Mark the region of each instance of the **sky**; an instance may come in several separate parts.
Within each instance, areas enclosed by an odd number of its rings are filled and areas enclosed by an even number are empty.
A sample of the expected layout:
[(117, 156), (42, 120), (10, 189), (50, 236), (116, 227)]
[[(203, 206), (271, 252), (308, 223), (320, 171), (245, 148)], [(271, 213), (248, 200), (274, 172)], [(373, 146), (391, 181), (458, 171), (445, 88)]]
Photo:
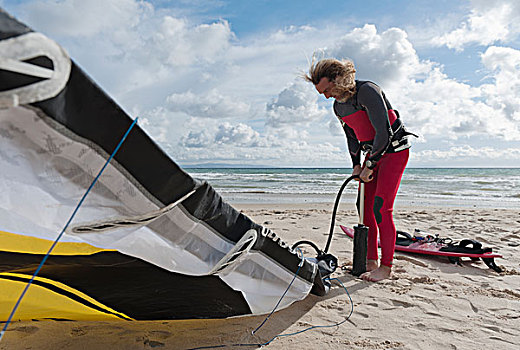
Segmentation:
[(318, 94), (312, 84), (303, 80), (313, 56), (354, 60), (357, 79), (374, 81), (381, 87), (409, 130), (421, 136), (413, 141), (409, 167), (520, 167), (520, 0), (429, 1), (385, 0), (331, 0), (327, 1), (289, 0), (174, 0), (0, 0), (0, 7), (33, 29), (43, 33), (66, 49), (73, 60), (132, 117), (139, 116), (139, 125), (178, 163), (183, 167), (206, 165), (296, 167), (351, 167), (344, 134), (332, 110), (333, 101)]

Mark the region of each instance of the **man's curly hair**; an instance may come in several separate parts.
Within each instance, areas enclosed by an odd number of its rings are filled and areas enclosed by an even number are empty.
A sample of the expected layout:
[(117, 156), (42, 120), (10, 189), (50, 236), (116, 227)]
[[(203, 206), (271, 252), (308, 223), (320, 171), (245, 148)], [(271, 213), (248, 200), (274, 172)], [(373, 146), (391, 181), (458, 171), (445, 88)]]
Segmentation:
[(351, 60), (345, 60), (341, 61), (336, 59), (322, 59), (318, 61), (312, 60), (308, 75), (304, 75), (304, 79), (316, 85), (320, 82), (323, 77), (329, 78), (329, 81), (334, 82), (335, 85), (331, 92), (336, 96), (336, 100), (340, 102), (345, 102), (356, 93), (355, 72), (356, 72), (354, 64)]

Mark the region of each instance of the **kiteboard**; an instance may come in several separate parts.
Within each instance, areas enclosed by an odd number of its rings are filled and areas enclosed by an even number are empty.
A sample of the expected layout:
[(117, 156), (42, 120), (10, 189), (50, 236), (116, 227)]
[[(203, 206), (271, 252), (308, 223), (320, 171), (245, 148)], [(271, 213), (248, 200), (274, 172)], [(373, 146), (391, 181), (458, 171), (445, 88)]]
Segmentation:
[[(482, 259), (487, 266), (497, 272), (502, 272), (501, 268), (494, 263), (494, 258), (503, 258), (500, 254), (493, 253), (491, 248), (483, 248), (481, 243), (474, 240), (466, 239), (456, 242), (449, 238), (441, 238), (436, 235), (421, 235), (419, 230), (413, 236), (406, 232), (402, 231), (397, 231), (395, 250), (403, 252), (427, 255), (442, 256), (448, 257), (451, 262), (460, 264), (462, 258), (470, 258), (475, 261)], [(350, 238), (354, 238), (354, 229), (340, 225), (341, 228)], [(380, 245), (378, 240), (378, 247)]]

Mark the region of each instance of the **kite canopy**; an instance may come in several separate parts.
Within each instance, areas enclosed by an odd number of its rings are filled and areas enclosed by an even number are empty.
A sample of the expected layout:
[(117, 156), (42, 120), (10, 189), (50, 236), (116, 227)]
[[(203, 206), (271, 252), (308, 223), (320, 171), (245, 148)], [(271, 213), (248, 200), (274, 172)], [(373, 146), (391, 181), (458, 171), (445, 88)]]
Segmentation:
[[(158, 147), (142, 129), (136, 126), (86, 198), (65, 234), (35, 279), (15, 316), (17, 320), (46, 319), (96, 320), (103, 319), (154, 320), (216, 318), (270, 312), (297, 273), (296, 279), (279, 307), (285, 307), (313, 292), (320, 295), (324, 291), (317, 265), (302, 259), (271, 231), (255, 223), (225, 202), (208, 183), (192, 178)], [(22, 24), (0, 9), (0, 291), (0, 321), (5, 321), (20, 294), (97, 174), (132, 122), (131, 118), (84, 73), (58, 44)]]

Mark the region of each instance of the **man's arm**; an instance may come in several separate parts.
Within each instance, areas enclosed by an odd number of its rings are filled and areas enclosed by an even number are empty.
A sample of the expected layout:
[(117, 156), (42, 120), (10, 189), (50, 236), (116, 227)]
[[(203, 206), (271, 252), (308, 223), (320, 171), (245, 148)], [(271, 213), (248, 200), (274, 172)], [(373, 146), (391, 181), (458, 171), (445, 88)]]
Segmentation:
[(357, 99), (359, 104), (365, 108), (368, 115), (369, 119), (375, 130), (375, 136), (373, 142), (371, 154), (369, 158), (372, 161), (377, 162), (384, 154), (390, 144), (391, 139), (393, 135), (388, 116), (388, 111), (380, 88), (376, 85), (370, 82), (363, 84), (359, 90)]

